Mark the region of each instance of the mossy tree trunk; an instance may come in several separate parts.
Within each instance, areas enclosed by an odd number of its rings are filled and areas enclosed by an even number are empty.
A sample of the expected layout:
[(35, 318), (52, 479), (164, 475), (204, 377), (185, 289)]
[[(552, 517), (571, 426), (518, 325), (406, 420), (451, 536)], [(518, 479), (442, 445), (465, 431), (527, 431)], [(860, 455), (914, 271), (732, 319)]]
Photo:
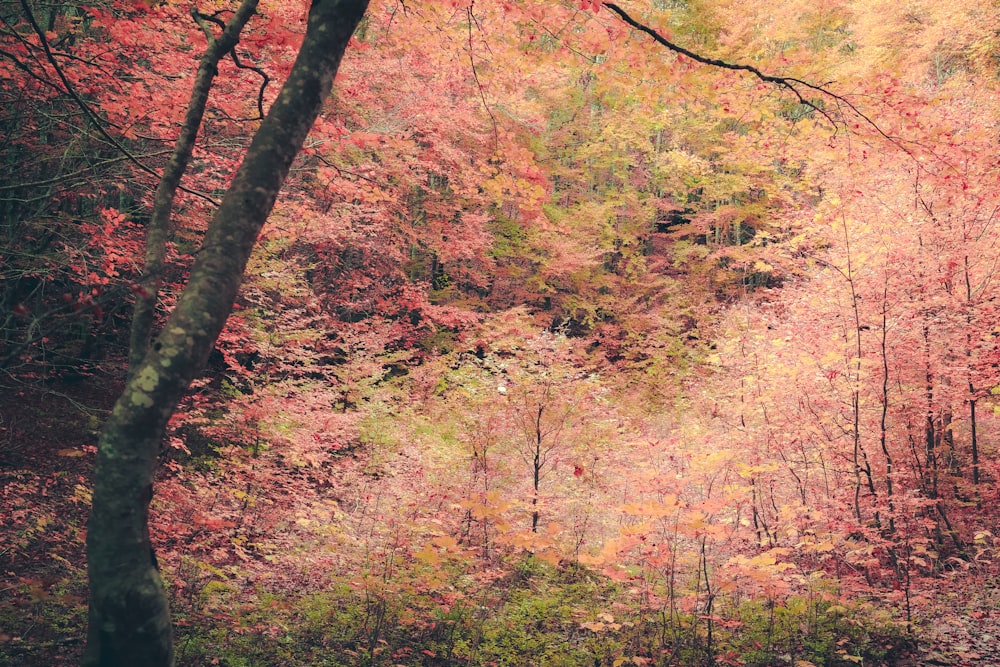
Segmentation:
[(369, 0), (312, 0), (306, 36), (289, 77), (254, 138), (246, 156), (209, 227), (187, 285), (166, 325), (139, 365), (132, 373), (101, 434), (95, 470), (93, 501), (87, 536), (88, 572), (90, 583), (90, 615), (85, 665), (105, 667), (164, 667), (173, 664), (173, 643), (168, 604), (149, 538), (148, 515), (155, 465), (168, 420), (196, 372), (203, 367), (230, 312), (252, 248), (291, 166), (331, 89), (332, 82), (351, 35), (366, 10)]

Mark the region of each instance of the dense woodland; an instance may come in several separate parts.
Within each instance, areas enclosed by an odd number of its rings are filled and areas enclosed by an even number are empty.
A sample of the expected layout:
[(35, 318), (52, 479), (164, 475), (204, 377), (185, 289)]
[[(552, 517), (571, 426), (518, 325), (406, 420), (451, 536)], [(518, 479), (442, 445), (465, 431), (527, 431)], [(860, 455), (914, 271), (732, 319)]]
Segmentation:
[(1000, 349), (1000, 10), (984, 0), (622, 0), (621, 5), (589, 0), (73, 0), (0, 0), (0, 664), (19, 665), (699, 666), (1000, 665), (998, 521)]

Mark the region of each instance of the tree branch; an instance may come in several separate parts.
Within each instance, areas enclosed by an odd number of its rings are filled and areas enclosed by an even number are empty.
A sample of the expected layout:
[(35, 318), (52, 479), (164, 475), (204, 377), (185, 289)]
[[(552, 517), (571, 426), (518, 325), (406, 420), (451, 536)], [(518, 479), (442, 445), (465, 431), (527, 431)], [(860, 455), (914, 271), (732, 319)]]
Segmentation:
[(230, 54), (231, 59), (238, 68), (252, 71), (262, 78), (261, 84), (258, 90), (257, 103), (258, 116), (254, 118), (243, 119), (249, 121), (261, 120), (265, 117), (264, 104), (264, 98), (266, 90), (271, 80), (269, 76), (264, 69), (254, 65), (245, 63), (241, 60), (234, 49)]
[[(130, 161), (140, 169), (160, 179), (160, 174), (153, 168), (145, 164), (135, 156), (117, 139), (105, 129), (103, 121), (90, 105), (80, 97), (56, 60), (47, 40), (45, 32), (37, 22), (27, 0), (19, 0), (26, 18), (39, 39), (47, 60), (52, 67), (62, 83), (65, 91), (92, 121), (97, 131)], [(179, 185), (180, 190), (201, 198), (218, 207), (218, 202), (206, 194)]]
[(130, 335), (129, 374), (135, 370), (145, 355), (154, 331), (155, 311), (159, 296), (159, 281), (165, 267), (168, 238), (174, 200), (193, 153), (206, 110), (213, 82), (218, 72), (218, 63), (235, 49), (243, 29), (257, 10), (258, 0), (242, 0), (241, 4), (228, 22), (217, 21), (222, 25), (222, 33), (216, 38), (205, 21), (217, 22), (213, 17), (205, 17), (195, 10), (191, 12), (192, 17), (205, 33), (209, 45), (200, 60), (184, 120), (177, 138), (173, 153), (164, 170), (155, 193), (150, 220), (146, 230), (146, 245), (143, 274), (139, 284)]
[[(24, 183), (20, 183), (11, 185), (0, 185), (0, 192), (5, 192), (59, 184), (75, 177), (81, 176), (102, 167), (129, 160), (128, 156), (123, 155), (98, 161), (85, 167), (69, 173), (63, 174), (47, 179)], [(169, 154), (171, 151), (163, 150), (139, 156), (144, 158), (157, 157)]]
[(900, 138), (889, 135), (873, 120), (845, 97), (831, 91), (826, 84), (815, 84), (793, 77), (778, 76), (766, 73), (751, 65), (730, 62), (701, 55), (672, 42), (655, 30), (637, 21), (615, 3), (605, 1), (603, 5), (613, 12), (624, 22), (634, 29), (647, 34), (656, 42), (669, 50), (684, 56), (696, 62), (717, 68), (750, 73), (762, 82), (772, 84), (791, 92), (799, 103), (819, 113), (835, 128), (845, 123), (839, 122), (827, 111), (805, 97), (803, 91), (812, 91), (843, 105), (872, 128), (881, 136), (896, 145), (909, 154), (908, 150), (900, 144)]
[(481, 31), (482, 29), (474, 14), (474, 2), (471, 2), (467, 9), (468, 31), (467, 49), (469, 60), (474, 82), (479, 96), (485, 110), (489, 116), (492, 124), (494, 143), (494, 151), (499, 150), (499, 138), (497, 120), (485, 97), (485, 89), (479, 77), (475, 61), (473, 35), (473, 22)]

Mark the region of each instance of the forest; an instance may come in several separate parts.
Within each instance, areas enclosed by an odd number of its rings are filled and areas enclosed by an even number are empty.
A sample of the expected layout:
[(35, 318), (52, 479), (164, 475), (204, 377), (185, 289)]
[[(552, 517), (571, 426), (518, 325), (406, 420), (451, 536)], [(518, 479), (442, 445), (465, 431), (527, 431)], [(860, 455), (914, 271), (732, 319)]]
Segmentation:
[(1000, 665), (1000, 7), (992, 0), (211, 0), (0, 0), (0, 664), (14, 666), (717, 667), (983, 666)]

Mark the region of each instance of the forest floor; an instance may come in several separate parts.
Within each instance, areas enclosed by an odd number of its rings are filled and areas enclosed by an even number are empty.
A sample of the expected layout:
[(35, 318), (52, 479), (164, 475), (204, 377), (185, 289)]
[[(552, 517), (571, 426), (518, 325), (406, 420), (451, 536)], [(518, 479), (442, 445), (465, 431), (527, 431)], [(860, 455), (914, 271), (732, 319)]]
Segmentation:
[[(52, 385), (42, 389), (0, 387), (0, 664), (25, 667), (78, 664), (83, 647), (86, 621), (86, 574), (83, 562), (86, 514), (89, 504), (89, 482), (98, 429), (118, 388), (111, 379), (99, 377), (85, 383)], [(1000, 665), (1000, 565), (984, 559), (951, 573), (915, 581), (912, 594), (917, 648), (895, 663), (903, 667), (983, 667)]]
[(919, 641), (919, 649), (904, 665), (927, 666), (995, 667), (1000, 664), (1000, 573), (995, 563), (984, 563), (977, 568), (949, 577), (940, 577), (922, 581), (920, 585), (926, 589), (926, 602), (921, 604), (915, 618)]

